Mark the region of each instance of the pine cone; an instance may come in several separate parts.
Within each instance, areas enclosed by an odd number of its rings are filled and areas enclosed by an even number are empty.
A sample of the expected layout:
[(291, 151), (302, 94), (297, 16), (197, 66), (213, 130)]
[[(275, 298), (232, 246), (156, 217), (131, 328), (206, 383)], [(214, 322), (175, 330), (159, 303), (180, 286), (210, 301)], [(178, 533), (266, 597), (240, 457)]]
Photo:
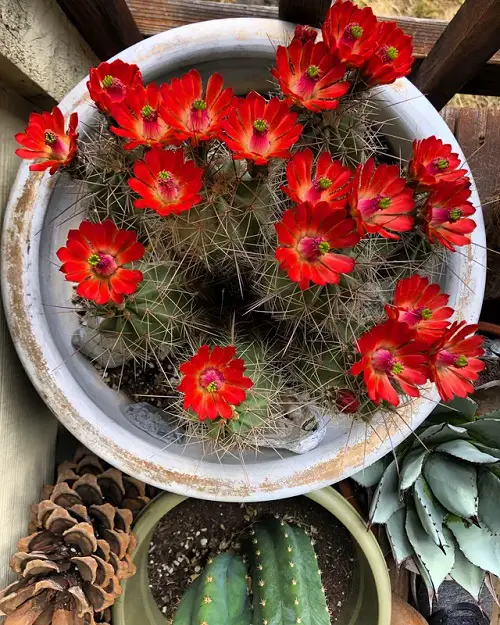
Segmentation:
[(59, 466), (57, 484), (44, 488), (43, 500), (32, 508), (30, 535), (21, 539), (18, 544), (18, 551), (11, 560), (11, 568), (23, 577), (0, 592), (0, 613), (7, 616), (4, 625), (91, 625), (110, 622), (110, 607), (121, 593), (120, 581), (134, 575), (135, 567), (130, 556), (138, 543), (130, 528), (135, 514), (146, 505), (152, 492), (142, 483), (113, 468), (107, 468), (101, 460), (84, 449), (80, 449), (72, 463), (66, 462)]

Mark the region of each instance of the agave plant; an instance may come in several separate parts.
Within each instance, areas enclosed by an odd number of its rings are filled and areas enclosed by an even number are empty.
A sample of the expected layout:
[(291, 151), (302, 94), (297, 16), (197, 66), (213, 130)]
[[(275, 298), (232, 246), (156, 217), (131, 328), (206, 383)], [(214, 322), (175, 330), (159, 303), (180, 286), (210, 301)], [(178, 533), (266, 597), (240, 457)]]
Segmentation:
[(500, 576), (500, 410), (475, 417), (477, 406), (472, 400), (456, 400), (437, 408), (423, 427), (417, 431), (415, 442), (402, 444), (396, 451), (393, 459), (384, 458), (353, 478), (364, 486), (377, 486), (371, 503), (370, 524), (384, 523), (396, 564), (412, 562), (420, 573), (431, 597), (437, 592), (442, 582), (449, 576), (477, 599), (484, 582), (489, 583), (489, 574)]

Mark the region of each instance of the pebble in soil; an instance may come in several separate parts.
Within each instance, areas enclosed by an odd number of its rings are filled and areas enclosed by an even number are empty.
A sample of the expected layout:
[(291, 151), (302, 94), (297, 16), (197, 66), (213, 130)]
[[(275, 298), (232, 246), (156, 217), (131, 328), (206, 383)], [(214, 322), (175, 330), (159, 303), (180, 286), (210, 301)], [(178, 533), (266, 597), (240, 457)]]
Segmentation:
[(248, 504), (218, 503), (189, 499), (177, 506), (158, 523), (149, 550), (149, 577), (152, 593), (167, 622), (171, 621), (181, 597), (191, 583), (205, 567), (209, 559), (230, 548), (236, 551), (240, 548), (240, 537), (248, 530), (252, 523), (267, 515), (277, 515), (288, 522), (303, 526), (313, 537), (332, 622), (336, 622), (350, 594), (355, 563), (355, 549), (352, 538), (346, 528), (321, 506), (304, 497), (271, 502)]

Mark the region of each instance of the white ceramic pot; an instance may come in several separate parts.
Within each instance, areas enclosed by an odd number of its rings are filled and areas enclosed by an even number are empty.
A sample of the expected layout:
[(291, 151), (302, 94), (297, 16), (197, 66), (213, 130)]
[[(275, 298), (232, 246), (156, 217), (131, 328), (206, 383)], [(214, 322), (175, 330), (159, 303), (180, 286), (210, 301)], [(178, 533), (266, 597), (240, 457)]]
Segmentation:
[[(346, 415), (328, 426), (328, 432), (316, 449), (303, 455), (282, 455), (269, 451), (246, 457), (244, 465), (229, 457), (221, 464), (217, 459), (203, 458), (196, 448), (163, 448), (162, 443), (132, 426), (124, 417), (122, 411), (128, 400), (107, 387), (86, 358), (74, 353), (70, 339), (78, 324), (77, 315), (69, 311), (72, 288), (57, 270), (55, 251), (65, 243), (68, 230), (77, 226), (81, 218), (71, 206), (75, 198), (66, 179), (28, 171), (28, 163), (22, 163), (12, 192), (5, 220), (2, 273), (4, 301), (13, 338), (24, 365), (39, 392), (64, 425), (91, 450), (125, 472), (157, 486), (183, 495), (222, 500), (265, 500), (301, 494), (335, 482), (350, 475), (379, 458), (400, 442), (427, 417), (437, 401), (437, 393), (430, 389), (420, 398), (403, 407), (396, 418), (376, 417), (369, 426)], [(214, 71), (222, 72), (226, 83), (241, 95), (252, 89), (266, 91), (269, 87), (269, 69), (273, 64), (276, 45), (290, 40), (293, 28), (290, 24), (268, 19), (230, 19), (190, 25), (166, 32), (145, 40), (120, 54), (122, 60), (140, 65), (145, 81), (165, 81), (196, 66), (205, 77)], [(402, 79), (391, 86), (377, 90), (381, 118), (387, 122), (387, 136), (395, 152), (408, 156), (412, 140), (435, 134), (461, 152), (451, 132), (434, 108), (409, 81)], [(485, 277), (485, 240), (482, 216), (478, 209), (472, 245), (448, 256), (441, 286), (451, 295), (450, 303), (457, 311), (457, 318), (475, 322), (480, 313)], [(77, 110), (81, 124), (88, 123), (97, 112), (87, 93), (85, 79), (60, 103), (65, 114)], [(479, 209), (479, 199), (474, 189), (472, 200)]]

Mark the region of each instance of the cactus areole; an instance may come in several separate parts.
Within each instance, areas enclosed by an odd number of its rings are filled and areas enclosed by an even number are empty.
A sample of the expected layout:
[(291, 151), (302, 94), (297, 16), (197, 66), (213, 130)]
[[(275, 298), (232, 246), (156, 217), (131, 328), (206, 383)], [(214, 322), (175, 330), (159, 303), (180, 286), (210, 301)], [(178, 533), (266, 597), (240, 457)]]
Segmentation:
[[(231, 500), (285, 497), (338, 481), (364, 463), (369, 464), (411, 432), (395, 425), (393, 410), (414, 427), (424, 419), (439, 396), (467, 395), (480, 372), (482, 347), (474, 336), (484, 281), (484, 230), (477, 196), (461, 151), (442, 119), (406, 79), (413, 60), (411, 39), (393, 23), (379, 22), (370, 8), (359, 9), (348, 0), (334, 4), (322, 27), (323, 41), (316, 41), (314, 28), (291, 29), (277, 20), (237, 20), (191, 25), (144, 40), (109, 63), (102, 63), (51, 112), (32, 114), (25, 131), (16, 135), (23, 164), (9, 206), (2, 260), (4, 297), (14, 341), (31, 377), (58, 417), (94, 451), (127, 472), (171, 491)], [(147, 422), (129, 422), (130, 403), (149, 403)], [(420, 299), (399, 282), (427, 285)], [(210, 352), (210, 363), (191, 369), (201, 350)], [(192, 68), (198, 58), (207, 62), (203, 74)], [(380, 336), (395, 324), (401, 324), (389, 338)], [(379, 109), (381, 123), (373, 124), (374, 107)], [(88, 340), (77, 343), (84, 330)]]

